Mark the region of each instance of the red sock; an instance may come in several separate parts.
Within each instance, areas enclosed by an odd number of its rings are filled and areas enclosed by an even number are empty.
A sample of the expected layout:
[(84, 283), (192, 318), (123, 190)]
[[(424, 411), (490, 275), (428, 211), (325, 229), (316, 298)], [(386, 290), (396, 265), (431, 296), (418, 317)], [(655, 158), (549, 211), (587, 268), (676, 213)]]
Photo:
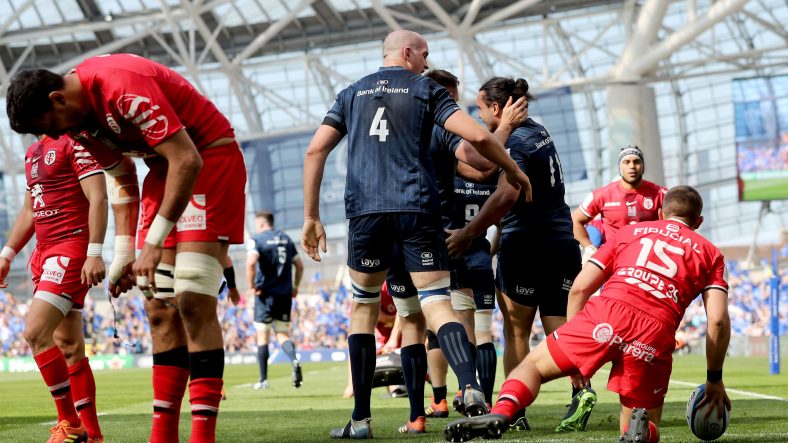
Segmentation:
[(192, 412), (192, 429), (189, 443), (215, 443), (216, 439), (215, 432), (223, 381), (221, 378), (201, 378), (197, 379), (192, 379), (189, 384), (190, 400)]
[(79, 417), (86, 429), (90, 438), (96, 439), (102, 436), (98, 421), (95, 402), (96, 392), (95, 380), (87, 358), (84, 358), (77, 363), (68, 367), (69, 377), (72, 388), (72, 394), (74, 398), (74, 404)]
[(168, 443), (178, 440), (179, 414), (189, 375), (189, 371), (184, 368), (173, 366), (153, 365), (153, 389), (154, 393), (153, 410), (154, 408), (151, 434), (148, 443)]
[(78, 427), (80, 424), (80, 420), (75, 409), (72, 397), (67, 364), (63, 354), (57, 346), (54, 346), (34, 356), (35, 360), (43, 378), (48, 387), (56, 405), (58, 416), (58, 422), (64, 420), (68, 420), (72, 427)]
[(496, 403), (492, 408), (491, 413), (504, 415), (510, 419), (519, 411), (530, 405), (534, 401), (533, 396), (526, 384), (519, 380), (515, 379), (508, 379), (502, 385), (498, 399)]
[(658, 443), (660, 438), (659, 431), (657, 427), (654, 422), (650, 421), (649, 420), (648, 431), (648, 436), (646, 443)]

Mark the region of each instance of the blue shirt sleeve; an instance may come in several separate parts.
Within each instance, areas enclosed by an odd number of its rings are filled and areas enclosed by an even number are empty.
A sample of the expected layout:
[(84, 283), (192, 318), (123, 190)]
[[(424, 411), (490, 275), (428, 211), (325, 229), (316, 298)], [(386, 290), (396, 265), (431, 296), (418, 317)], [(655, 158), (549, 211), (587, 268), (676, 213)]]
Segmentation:
[(347, 127), (345, 117), (344, 97), (349, 89), (348, 87), (337, 94), (335, 102), (323, 120), (323, 124), (333, 127), (339, 131), (344, 136), (347, 132)]
[(457, 104), (452, 98), (447, 90), (432, 79), (429, 79), (430, 83), (430, 102), (434, 111), (435, 119), (435, 123), (442, 127), (444, 126), (446, 120), (455, 112), (459, 110), (459, 106)]

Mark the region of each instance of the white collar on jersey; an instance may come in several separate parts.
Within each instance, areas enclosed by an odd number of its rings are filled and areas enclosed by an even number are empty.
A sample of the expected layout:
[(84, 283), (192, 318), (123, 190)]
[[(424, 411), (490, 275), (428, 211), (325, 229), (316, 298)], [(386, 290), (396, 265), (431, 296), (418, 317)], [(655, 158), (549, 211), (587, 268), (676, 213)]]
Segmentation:
[(677, 218), (670, 217), (672, 218), (665, 219), (668, 220), (678, 222), (688, 227), (691, 227), (686, 222)]

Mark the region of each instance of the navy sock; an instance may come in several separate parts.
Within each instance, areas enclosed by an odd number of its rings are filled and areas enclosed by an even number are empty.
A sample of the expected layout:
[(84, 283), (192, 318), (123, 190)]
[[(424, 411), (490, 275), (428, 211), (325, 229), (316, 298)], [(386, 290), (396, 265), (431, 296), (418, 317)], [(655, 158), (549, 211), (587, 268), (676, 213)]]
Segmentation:
[(268, 344), (263, 345), (258, 345), (257, 350), (257, 359), (259, 367), (260, 379), (261, 382), (267, 380), (267, 368), (268, 364), (269, 352)]
[(490, 342), (478, 346), (476, 366), (481, 387), (486, 399), (490, 401), (492, 398), (496, 372), (497, 368), (497, 356), (494, 344)]
[(351, 367), (352, 380), (354, 391), (354, 408), (351, 419), (359, 421), (371, 417), (370, 405), (372, 384), (376, 362), (375, 356), (376, 352), (375, 337), (373, 334), (353, 334), (348, 337), (349, 356)]
[(281, 344), (281, 347), (284, 353), (287, 355), (291, 362), (293, 361), (297, 361), (296, 351), (295, 350), (295, 346), (292, 340), (288, 339)]
[[(469, 342), (470, 349), (471, 353), (471, 361), (474, 368), (476, 368), (477, 364), (477, 347), (473, 344)], [(459, 390), (461, 390), (465, 387), (458, 381), (459, 387)]]
[(445, 400), (447, 395), (447, 386), (437, 387), (433, 385), (433, 391), (434, 403), (438, 404), (439, 403), (443, 400)]
[(192, 381), (201, 378), (212, 378), (221, 379), (223, 375), (224, 365), (224, 349), (211, 350), (189, 353), (189, 357), (190, 377)]
[(410, 406), (410, 421), (414, 421), (420, 416), (424, 416), (424, 408), (423, 404), (424, 394), (424, 386), (427, 369), (427, 353), (424, 344), (415, 344), (401, 348), (401, 357), (405, 384), (407, 389)]
[(472, 360), (472, 355), (468, 338), (463, 325), (458, 322), (449, 322), (440, 327), (437, 334), (440, 345), (446, 359), (458, 378), (461, 389), (464, 391), (466, 384), (479, 391), (480, 387), (476, 379), (474, 362)]

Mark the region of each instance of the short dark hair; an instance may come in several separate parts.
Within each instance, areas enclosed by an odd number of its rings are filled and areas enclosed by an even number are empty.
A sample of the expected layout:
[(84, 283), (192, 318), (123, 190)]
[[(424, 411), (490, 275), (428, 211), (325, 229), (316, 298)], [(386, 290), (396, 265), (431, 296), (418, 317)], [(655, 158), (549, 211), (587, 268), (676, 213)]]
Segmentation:
[(261, 218), (265, 219), (268, 224), (272, 226), (274, 226), (274, 215), (272, 212), (268, 211), (260, 211), (255, 214), (256, 218)]
[(64, 89), (64, 80), (62, 76), (43, 69), (35, 69), (23, 71), (16, 75), (9, 85), (6, 98), (7, 104), (7, 111), (11, 128), (18, 133), (23, 134), (29, 133), (39, 135), (40, 129), (34, 128), (31, 122), (52, 109), (52, 103), (49, 98), (50, 92)]
[(432, 79), (445, 88), (451, 88), (449, 87), (457, 88), (460, 82), (457, 77), (450, 72), (449, 71), (437, 69), (438, 70), (430, 70), (425, 76)]
[(665, 196), (663, 204), (663, 214), (667, 217), (673, 216), (685, 219), (691, 223), (696, 222), (701, 215), (703, 207), (703, 203), (701, 195), (697, 190), (690, 186), (681, 185), (671, 188)]
[(529, 83), (524, 79), (520, 78), (516, 79), (503, 77), (493, 77), (485, 82), (478, 91), (484, 92), (483, 100), (489, 107), (493, 102), (498, 103), (502, 109), (510, 97), (515, 101), (524, 96), (529, 102), (537, 100), (535, 96), (529, 92)]

